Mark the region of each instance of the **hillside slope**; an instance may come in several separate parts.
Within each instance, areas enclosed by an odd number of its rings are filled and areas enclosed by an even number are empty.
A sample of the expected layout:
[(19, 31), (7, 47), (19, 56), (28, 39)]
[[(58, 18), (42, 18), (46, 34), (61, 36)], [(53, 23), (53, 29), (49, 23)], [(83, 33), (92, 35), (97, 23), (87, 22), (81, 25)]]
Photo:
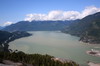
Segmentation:
[(21, 21), (19, 22), (18, 22), (9, 26), (6, 27), (2, 30), (9, 31), (51, 31), (60, 30), (64, 29), (67, 25), (71, 24), (73, 21), (34, 21), (30, 22), (26, 21)]
[(100, 12), (96, 13), (92, 15), (90, 15), (74, 23), (73, 23), (68, 27), (64, 30), (63, 31), (63, 32), (68, 33), (72, 35), (79, 36), (80, 37), (80, 41), (82, 41), (88, 43), (96, 44), (100, 43)]
[(0, 51), (7, 51), (8, 52), (9, 51), (8, 47), (9, 47), (8, 43), (16, 39), (28, 36), (32, 35), (26, 32), (23, 32), (19, 31), (13, 32), (1, 31), (0, 32)]

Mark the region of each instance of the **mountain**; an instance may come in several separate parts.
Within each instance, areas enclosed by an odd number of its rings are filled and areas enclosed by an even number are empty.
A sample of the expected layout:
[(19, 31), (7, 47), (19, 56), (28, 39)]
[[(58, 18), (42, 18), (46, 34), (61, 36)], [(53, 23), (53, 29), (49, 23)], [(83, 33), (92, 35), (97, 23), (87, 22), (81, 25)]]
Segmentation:
[(4, 28), (0, 26), (0, 30)]
[(60, 30), (64, 29), (67, 25), (71, 24), (73, 21), (31, 21), (33, 22), (25, 21), (21, 21), (19, 22), (15, 23), (17, 24), (13, 24), (4, 28), (3, 30), (8, 31), (51, 31)]
[(68, 33), (72, 35), (79, 36), (80, 37), (80, 41), (82, 41), (88, 43), (95, 44), (99, 44), (100, 42), (100, 12), (96, 13), (92, 15), (87, 16), (84, 18), (78, 21), (71, 24), (70, 23), (70, 27), (69, 25), (66, 29), (65, 28), (62, 32)]
[(0, 29), (0, 51), (7, 51), (8, 52), (9, 51), (8, 47), (9, 47), (8, 43), (16, 39), (29, 36), (32, 35), (26, 32), (20, 31), (13, 32), (1, 31)]

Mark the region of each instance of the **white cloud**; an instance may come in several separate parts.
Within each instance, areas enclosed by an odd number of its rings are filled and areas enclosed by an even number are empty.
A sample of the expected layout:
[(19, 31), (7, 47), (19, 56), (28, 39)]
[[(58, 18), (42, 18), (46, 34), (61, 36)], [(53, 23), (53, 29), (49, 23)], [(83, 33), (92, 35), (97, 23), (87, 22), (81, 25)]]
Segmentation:
[(51, 11), (47, 14), (27, 14), (25, 20), (26, 21), (30, 21), (31, 22), (33, 20), (70, 20), (81, 19), (85, 17), (86, 16), (93, 14), (97, 12), (100, 12), (100, 8), (98, 8), (94, 6), (89, 6), (91, 7), (86, 7), (82, 12), (74, 11), (65, 11), (57, 10)]
[(97, 12), (100, 12), (100, 8), (98, 8), (94, 6), (89, 6), (91, 7), (87, 7), (82, 11), (81, 16), (81, 18), (85, 17), (85, 16), (93, 14)]
[(52, 11), (48, 13), (47, 16), (47, 20), (58, 20), (62, 19), (63, 13), (63, 11)]
[(25, 15), (27, 16), (25, 19), (25, 21), (29, 21), (36, 20), (46, 20), (46, 14), (29, 14)]
[(13, 24), (13, 22), (8, 21), (4, 23), (3, 26), (7, 26)]

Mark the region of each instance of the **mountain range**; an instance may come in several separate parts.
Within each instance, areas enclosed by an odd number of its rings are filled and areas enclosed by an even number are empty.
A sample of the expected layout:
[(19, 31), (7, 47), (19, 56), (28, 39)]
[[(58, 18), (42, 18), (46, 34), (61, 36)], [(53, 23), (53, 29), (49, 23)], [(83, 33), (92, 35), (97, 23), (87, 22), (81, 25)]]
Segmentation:
[(0, 30), (4, 28), (5, 27), (1, 27), (0, 25)]
[(25, 21), (21, 21), (6, 27), (1, 30), (10, 31), (56, 31), (58, 30), (64, 32), (64, 33), (68, 33), (75, 36), (79, 36), (80, 37), (80, 41), (82, 41), (88, 43), (99, 44), (100, 42), (100, 12), (84, 17), (85, 18), (77, 20), (65, 21), (31, 21), (33, 22)]
[(22, 21), (18, 22), (9, 26), (6, 27), (2, 30), (9, 31), (56, 31), (54, 30), (58, 31), (56, 30), (62, 30), (63, 29), (67, 26), (73, 22), (74, 21), (31, 21), (33, 22), (25, 21)]

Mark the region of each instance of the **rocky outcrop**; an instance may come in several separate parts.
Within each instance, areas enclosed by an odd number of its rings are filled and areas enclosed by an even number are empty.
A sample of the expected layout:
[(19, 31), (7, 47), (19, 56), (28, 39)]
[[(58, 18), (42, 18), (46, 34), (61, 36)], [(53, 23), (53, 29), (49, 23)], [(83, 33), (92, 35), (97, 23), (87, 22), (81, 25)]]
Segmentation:
[(98, 63), (88, 62), (88, 66), (100, 66), (100, 63)]
[(23, 63), (19, 62), (15, 62), (8, 60), (3, 60), (1, 64), (0, 62), (0, 66), (34, 66), (31, 64)]
[(62, 63), (72, 63), (70, 64), (74, 66), (76, 64), (78, 66), (80, 65), (71, 60), (61, 58), (57, 58), (53, 57), (55, 58), (51, 58), (51, 60), (58, 61), (60, 61)]

